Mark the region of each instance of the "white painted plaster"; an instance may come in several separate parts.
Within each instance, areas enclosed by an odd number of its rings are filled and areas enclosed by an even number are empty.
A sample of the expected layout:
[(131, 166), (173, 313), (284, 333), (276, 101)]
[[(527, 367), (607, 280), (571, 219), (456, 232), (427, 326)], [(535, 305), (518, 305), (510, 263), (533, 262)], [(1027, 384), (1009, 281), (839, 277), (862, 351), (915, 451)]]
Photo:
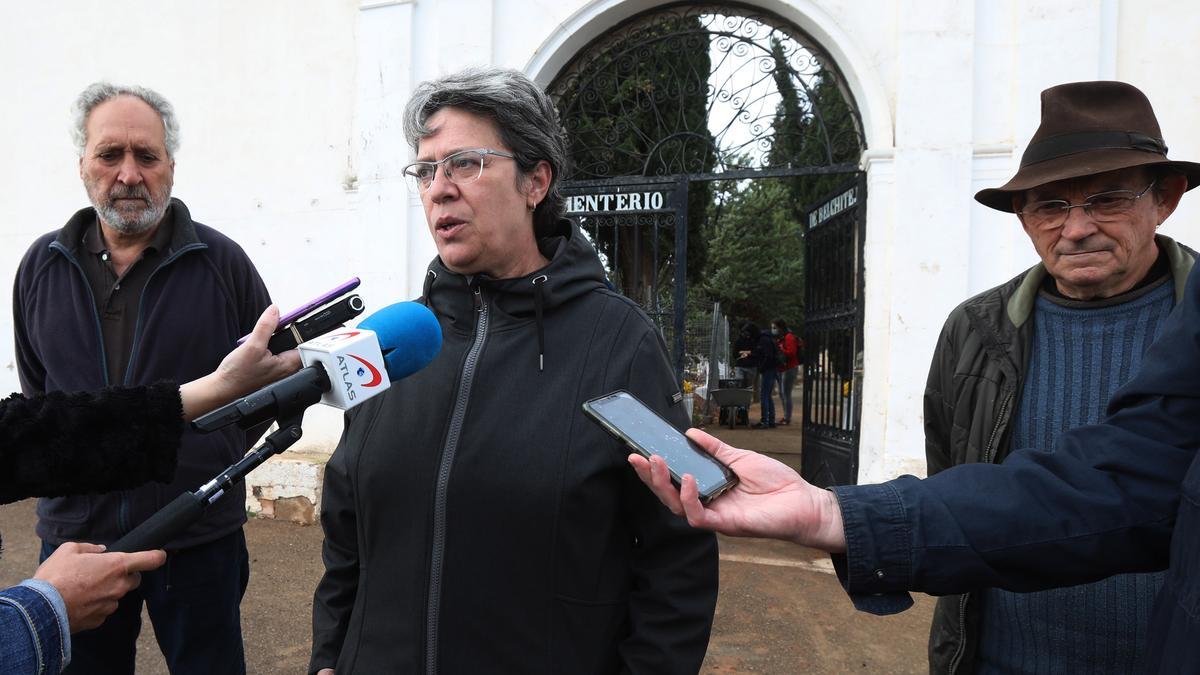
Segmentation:
[(246, 507), (251, 514), (259, 514), (262, 510), (262, 501), (271, 501), (288, 498), (303, 497), (316, 507), (320, 504), (324, 471), (324, 465), (315, 461), (310, 457), (282, 455), (272, 458), (254, 470), (246, 479), (247, 492)]

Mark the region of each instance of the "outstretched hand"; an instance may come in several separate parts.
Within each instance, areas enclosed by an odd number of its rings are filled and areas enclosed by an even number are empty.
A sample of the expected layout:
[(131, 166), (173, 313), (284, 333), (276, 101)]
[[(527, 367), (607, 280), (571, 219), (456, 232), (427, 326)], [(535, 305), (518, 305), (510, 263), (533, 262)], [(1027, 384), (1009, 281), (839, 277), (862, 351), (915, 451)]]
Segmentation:
[(813, 486), (784, 464), (755, 452), (735, 448), (694, 427), (686, 432), (689, 437), (735, 473), (739, 479), (738, 484), (705, 506), (699, 500), (697, 484), (691, 474), (685, 474), (678, 489), (672, 484), (665, 460), (656, 455), (648, 459), (633, 453), (627, 459), (640, 478), (673, 514), (685, 516), (692, 526), (735, 536), (764, 537), (785, 540), (831, 552), (845, 551), (845, 543), (840, 509), (832, 492)]

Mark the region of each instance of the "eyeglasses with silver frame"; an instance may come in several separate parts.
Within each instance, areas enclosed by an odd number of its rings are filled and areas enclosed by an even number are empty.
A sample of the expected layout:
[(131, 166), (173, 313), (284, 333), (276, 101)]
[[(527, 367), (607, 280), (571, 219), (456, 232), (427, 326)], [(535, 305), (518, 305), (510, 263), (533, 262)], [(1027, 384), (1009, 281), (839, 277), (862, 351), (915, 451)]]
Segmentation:
[(470, 148), (453, 153), (437, 161), (420, 161), (407, 165), (402, 171), (409, 189), (418, 194), (428, 191), (434, 180), (438, 167), (442, 167), (444, 178), (457, 185), (464, 185), (478, 180), (483, 172), (487, 155), (515, 159), (513, 154), (485, 148)]
[(1051, 230), (1063, 226), (1072, 208), (1083, 208), (1085, 213), (1097, 221), (1110, 222), (1129, 212), (1140, 198), (1152, 189), (1158, 181), (1154, 180), (1140, 192), (1129, 190), (1119, 190), (1104, 192), (1089, 196), (1081, 204), (1071, 204), (1067, 201), (1058, 199), (1037, 201), (1026, 204), (1018, 213), (1025, 217), (1028, 226), (1043, 230)]

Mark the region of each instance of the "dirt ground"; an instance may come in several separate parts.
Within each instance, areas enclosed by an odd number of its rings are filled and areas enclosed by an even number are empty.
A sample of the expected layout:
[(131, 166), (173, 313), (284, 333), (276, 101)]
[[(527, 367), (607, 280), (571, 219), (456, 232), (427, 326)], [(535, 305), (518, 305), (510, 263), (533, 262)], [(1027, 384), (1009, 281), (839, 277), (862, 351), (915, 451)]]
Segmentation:
[[(933, 600), (917, 595), (915, 608), (894, 617), (878, 617), (856, 612), (841, 589), (825, 554), (782, 542), (721, 538), (720, 591), (711, 641), (702, 672), (711, 674), (880, 673), (913, 674), (927, 672), (925, 647)], [(252, 520), (245, 528), (251, 559), (251, 580), (241, 608), (248, 669), (250, 674), (277, 675), (305, 672), (309, 650), (311, 595), (321, 573), (321, 529), (272, 520)], [(0, 567), (0, 588), (28, 577), (36, 567), (37, 540), (33, 533), (34, 502), (30, 500), (0, 507), (0, 531), (4, 536), (4, 552)], [(799, 458), (800, 430), (796, 425), (760, 430), (709, 428), (731, 444), (765, 451), (792, 464)], [(139, 645), (138, 673), (151, 675), (167, 673), (147, 619)]]

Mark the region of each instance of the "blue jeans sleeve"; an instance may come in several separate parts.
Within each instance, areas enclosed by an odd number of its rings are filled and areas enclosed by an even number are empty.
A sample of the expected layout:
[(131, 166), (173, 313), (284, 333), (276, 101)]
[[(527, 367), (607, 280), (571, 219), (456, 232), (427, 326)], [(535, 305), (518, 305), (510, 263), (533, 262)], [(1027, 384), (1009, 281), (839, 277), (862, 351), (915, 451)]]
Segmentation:
[(70, 641), (65, 605), (58, 591), (45, 581), (28, 580), (17, 586), (0, 590), (0, 670), (7, 674), (17, 675), (32, 674), (57, 674), (69, 663)]
[(1190, 471), (1199, 472), (1200, 416), (1200, 269), (1198, 265), (1189, 277), (1184, 298), (1164, 324), (1162, 335), (1149, 349), (1136, 375), (1114, 395), (1103, 423), (1076, 428), (1060, 435), (1054, 448), (1016, 449), (1001, 465), (977, 463), (952, 467), (922, 481), (907, 475), (881, 485), (835, 487), (842, 511), (847, 545), (846, 558), (834, 560), (847, 592), (858, 601), (870, 597), (875, 604), (913, 590), (942, 596), (988, 586), (1021, 592), (1090, 582), (1118, 573), (1157, 571), (1166, 567), (1181, 501), (1182, 479)]

